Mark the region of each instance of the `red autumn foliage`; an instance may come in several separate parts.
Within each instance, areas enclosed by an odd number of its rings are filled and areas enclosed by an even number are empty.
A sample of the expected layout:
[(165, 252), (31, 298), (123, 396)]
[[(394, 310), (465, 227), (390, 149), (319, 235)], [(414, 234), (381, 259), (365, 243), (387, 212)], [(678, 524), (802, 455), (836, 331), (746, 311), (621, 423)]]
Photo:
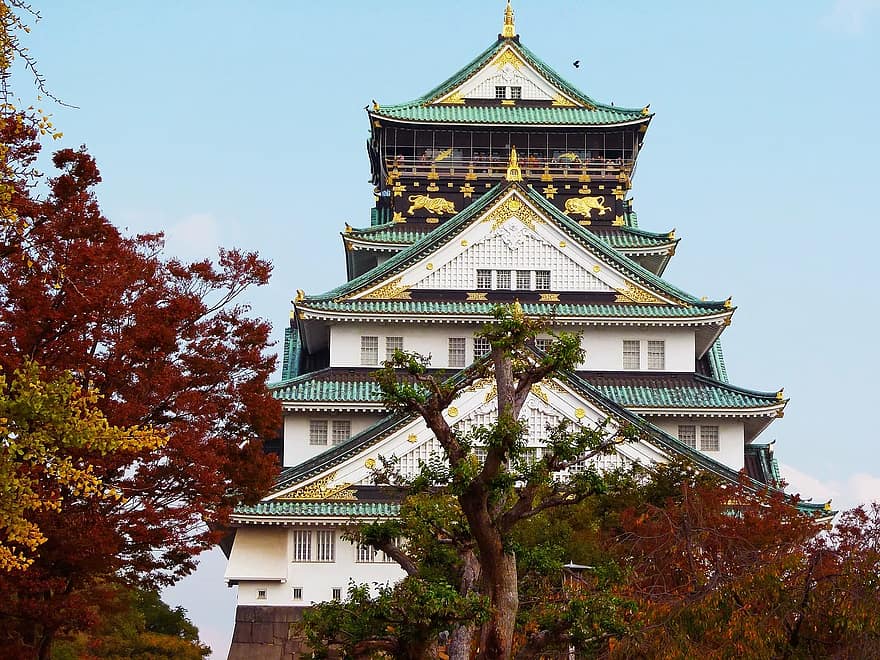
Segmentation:
[[(101, 408), (113, 426), (156, 425), (168, 433), (168, 445), (148, 455), (88, 456), (106, 481), (120, 489), (127, 499), (121, 502), (68, 500), (60, 513), (40, 513), (39, 526), (49, 538), (27, 573), (0, 575), (0, 656), (20, 658), (19, 644), (36, 650), (56, 631), (88, 625), (87, 603), (99, 595), (91, 590), (103, 580), (119, 578), (154, 585), (167, 584), (192, 571), (196, 554), (216, 543), (218, 532), (236, 502), (257, 500), (272, 484), (275, 460), (262, 452), (262, 442), (276, 434), (281, 410), (265, 388), (275, 362), (266, 352), (269, 324), (248, 317), (248, 308), (235, 300), (246, 288), (266, 284), (272, 267), (253, 253), (221, 251), (217, 265), (206, 261), (187, 263), (161, 256), (162, 235), (124, 236), (102, 215), (93, 190), (102, 179), (94, 160), (82, 149), (57, 151), (52, 162), (61, 172), (48, 182), (48, 193), (38, 198), (28, 177), (16, 176), (10, 206), (17, 212), (17, 222), (6, 222), (0, 234), (0, 367), (9, 372), (29, 357), (48, 369), (48, 375), (68, 370), (103, 393)], [(0, 128), (15, 173), (29, 170), (38, 151), (36, 135), (30, 124), (5, 117)]]

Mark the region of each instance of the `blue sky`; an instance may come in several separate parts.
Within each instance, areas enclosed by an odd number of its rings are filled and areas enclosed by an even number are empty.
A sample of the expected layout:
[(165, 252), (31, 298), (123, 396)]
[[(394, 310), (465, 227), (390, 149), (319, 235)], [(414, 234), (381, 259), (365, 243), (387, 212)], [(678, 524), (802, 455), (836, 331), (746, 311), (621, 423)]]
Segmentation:
[[(796, 491), (842, 508), (880, 497), (880, 471), (873, 420), (880, 347), (874, 285), (878, 229), (876, 193), (880, 141), (873, 117), (880, 109), (880, 0), (789, 0), (776, 3), (632, 0), (626, 3), (573, 0), (514, 0), (517, 28), (524, 43), (581, 90), (601, 101), (637, 108), (649, 103), (656, 116), (648, 132), (632, 191), (641, 227), (659, 232), (675, 228), (682, 240), (666, 278), (694, 294), (721, 300), (731, 294), (738, 310), (722, 339), (733, 383), (770, 392), (783, 386), (792, 400), (783, 419), (771, 425), (761, 440), (777, 439), (776, 453)], [(409, 101), (443, 80), (494, 41), (502, 22), (504, 0), (271, 2), (251, 3), (209, 0), (134, 2), (39, 2), (43, 18), (26, 40), (52, 92), (79, 110), (42, 103), (65, 136), (56, 146), (87, 145), (103, 172), (98, 195), (108, 218), (131, 232), (165, 230), (170, 253), (185, 257), (211, 256), (219, 245), (256, 249), (276, 265), (271, 285), (248, 297), (256, 314), (272, 320), (279, 340), (296, 288), (313, 294), (336, 286), (346, 276), (340, 233), (346, 223), (367, 226), (372, 197), (364, 143), (368, 132), (364, 105)], [(194, 576), (165, 595), (186, 607), (219, 658), (224, 657), (233, 623), (234, 591), (222, 585), (223, 556), (215, 551)], [(24, 102), (33, 98), (23, 76), (16, 84)]]

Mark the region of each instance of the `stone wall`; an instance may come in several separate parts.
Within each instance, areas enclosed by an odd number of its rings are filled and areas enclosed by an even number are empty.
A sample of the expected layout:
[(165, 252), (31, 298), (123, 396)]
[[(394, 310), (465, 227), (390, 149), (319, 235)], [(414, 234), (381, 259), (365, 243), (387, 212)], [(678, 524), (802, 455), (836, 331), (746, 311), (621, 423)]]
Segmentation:
[(292, 660), (311, 657), (311, 653), (305, 645), (305, 639), (297, 625), (302, 618), (303, 607), (287, 606), (237, 606), (236, 611), (236, 620), (228, 660)]

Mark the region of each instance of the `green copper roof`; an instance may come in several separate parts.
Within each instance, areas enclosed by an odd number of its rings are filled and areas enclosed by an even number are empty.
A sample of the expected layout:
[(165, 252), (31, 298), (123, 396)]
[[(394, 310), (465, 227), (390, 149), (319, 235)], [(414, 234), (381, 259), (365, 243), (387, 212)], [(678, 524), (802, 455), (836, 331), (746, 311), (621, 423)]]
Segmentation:
[[(665, 246), (677, 243), (679, 239), (670, 238), (669, 233), (654, 233), (630, 227), (614, 227), (606, 229), (598, 230), (591, 232), (616, 249), (623, 250), (630, 248), (649, 248)], [(387, 223), (382, 225), (361, 229), (353, 229), (347, 236), (365, 241), (386, 244), (399, 244), (410, 245), (427, 236), (427, 232), (407, 231), (398, 223)], [(583, 232), (589, 232), (588, 228), (582, 227)]]
[[(512, 187), (517, 187), (518, 191), (547, 214), (574, 240), (629, 276), (668, 296), (678, 299), (696, 308), (717, 311), (724, 308), (724, 301), (703, 301), (675, 287), (625, 256), (560, 211), (549, 201), (532, 189), (515, 183), (504, 183), (495, 186), (462, 211), (430, 233), (425, 238), (402, 250), (375, 268), (326, 293), (306, 297), (302, 304), (304, 308), (313, 307), (319, 301), (332, 301), (377, 283), (387, 277), (404, 270), (412, 263), (431, 254), (447, 242), (455, 238), (459, 232), (477, 218), (479, 214)], [(648, 306), (657, 311), (660, 316), (671, 316), (660, 311), (664, 305)], [(561, 312), (558, 306), (553, 310), (526, 312), (531, 313)], [(645, 316), (653, 315), (649, 311)]]
[[(365, 313), (376, 315), (422, 314), (431, 315), (440, 314), (490, 316), (498, 303), (477, 301), (459, 301), (455, 302), (399, 300), (365, 300), (343, 301), (305, 299), (298, 308), (302, 310), (336, 312)], [(698, 318), (717, 314), (721, 310), (711, 308), (662, 304), (578, 304), (556, 303), (523, 303), (522, 308), (526, 315), (563, 317), (614, 318)]]
[(712, 372), (714, 377), (721, 382), (728, 383), (729, 381), (723, 354), (720, 337), (714, 343), (707, 354)]
[[(410, 102), (397, 105), (381, 105), (371, 111), (371, 115), (407, 121), (466, 124), (501, 124), (582, 126), (587, 125), (609, 125), (649, 120), (650, 116), (643, 113), (641, 109), (620, 108), (599, 103), (582, 93), (564, 79), (517, 40), (500, 38), (457, 73), (423, 96)], [(459, 104), (432, 104), (437, 100), (448, 94), (489, 63), (507, 45), (511, 46), (526, 62), (553, 85), (565, 94), (587, 107), (578, 107), (518, 105), (478, 106)]]
[(249, 506), (237, 506), (234, 514), (241, 515), (299, 516), (316, 517), (391, 517), (399, 515), (400, 507), (399, 503), (369, 502), (357, 502), (283, 501), (276, 501), (262, 502)]
[(771, 406), (781, 402), (776, 397), (776, 393), (759, 392), (737, 387), (697, 374), (689, 375), (685, 379), (661, 374), (654, 376), (646, 376), (640, 375), (637, 379), (619, 378), (615, 376), (606, 377), (595, 373), (584, 378), (604, 394), (619, 404), (628, 408), (726, 408), (745, 409)]
[[(577, 375), (598, 392), (621, 406), (640, 408), (646, 407), (718, 409), (739, 409), (762, 408), (780, 403), (775, 393), (760, 392), (738, 387), (696, 374), (657, 374), (609, 372), (582, 372)], [(376, 403), (380, 401), (379, 387), (369, 378), (368, 371), (361, 371), (325, 369), (321, 371), (270, 385), (274, 398), (287, 402), (342, 403)]]

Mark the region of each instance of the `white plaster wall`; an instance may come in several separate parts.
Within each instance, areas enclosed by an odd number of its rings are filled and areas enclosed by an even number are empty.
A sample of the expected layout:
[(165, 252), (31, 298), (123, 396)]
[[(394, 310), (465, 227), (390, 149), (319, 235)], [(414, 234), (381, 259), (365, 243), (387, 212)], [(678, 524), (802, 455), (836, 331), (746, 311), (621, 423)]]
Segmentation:
[[(251, 550), (251, 563), (256, 564), (268, 561), (282, 561), (286, 566), (286, 576), (284, 581), (273, 582), (262, 580), (239, 580), (238, 605), (305, 605), (332, 599), (332, 588), (340, 588), (344, 597), (351, 579), (356, 583), (394, 583), (406, 575), (396, 563), (356, 563), (356, 547), (351, 543), (341, 539), (342, 530), (336, 530), (335, 553), (335, 562), (292, 562), (291, 531), (285, 527), (276, 529), (285, 539), (284, 553), (274, 550), (270, 558), (266, 551), (259, 554)], [(293, 587), (302, 588), (302, 600), (293, 600)], [(261, 588), (267, 590), (266, 599), (258, 599), (258, 592)], [(313, 533), (321, 527), (310, 527)]]
[(285, 467), (297, 465), (323, 452), (332, 447), (332, 424), (328, 424), (328, 445), (311, 445), (309, 437), (310, 420), (314, 419), (339, 420), (349, 420), (351, 424), (351, 436), (355, 435), (380, 420), (382, 416), (378, 414), (341, 412), (316, 412), (286, 413), (284, 417), (284, 452), (283, 463)]
[(237, 530), (232, 549), (225, 573), (225, 579), (230, 580), (246, 579), (281, 580), (287, 577), (286, 557), (288, 548), (288, 533), (282, 528), (242, 528)]
[[(390, 336), (402, 336), (404, 340), (404, 349), (432, 356), (432, 367), (448, 368), (448, 337), (467, 337), (467, 364), (473, 360), (473, 336), (483, 325), (448, 324), (421, 325), (409, 324), (344, 324), (331, 327), (330, 366), (341, 367), (360, 366), (360, 336), (379, 336), (379, 361), (385, 360), (385, 337)], [(593, 327), (589, 328), (570, 329), (583, 333), (582, 344), (587, 354), (586, 362), (581, 368), (592, 370), (606, 370), (617, 371), (623, 369), (623, 356), (622, 343), (624, 339), (641, 340), (641, 362), (642, 370), (647, 371), (647, 340), (664, 340), (666, 344), (665, 372), (693, 372), (695, 367), (695, 334), (692, 328), (671, 327), (655, 328), (613, 327)]]
[(678, 417), (654, 417), (648, 416), (647, 419), (674, 437), (678, 438), (678, 425), (695, 425), (697, 438), (696, 442), (698, 451), (700, 446), (700, 435), (699, 426), (704, 425), (715, 425), (719, 427), (719, 451), (707, 451), (703, 453), (735, 470), (741, 470), (744, 466), (744, 426), (742, 421), (734, 419), (702, 417), (696, 418)]

